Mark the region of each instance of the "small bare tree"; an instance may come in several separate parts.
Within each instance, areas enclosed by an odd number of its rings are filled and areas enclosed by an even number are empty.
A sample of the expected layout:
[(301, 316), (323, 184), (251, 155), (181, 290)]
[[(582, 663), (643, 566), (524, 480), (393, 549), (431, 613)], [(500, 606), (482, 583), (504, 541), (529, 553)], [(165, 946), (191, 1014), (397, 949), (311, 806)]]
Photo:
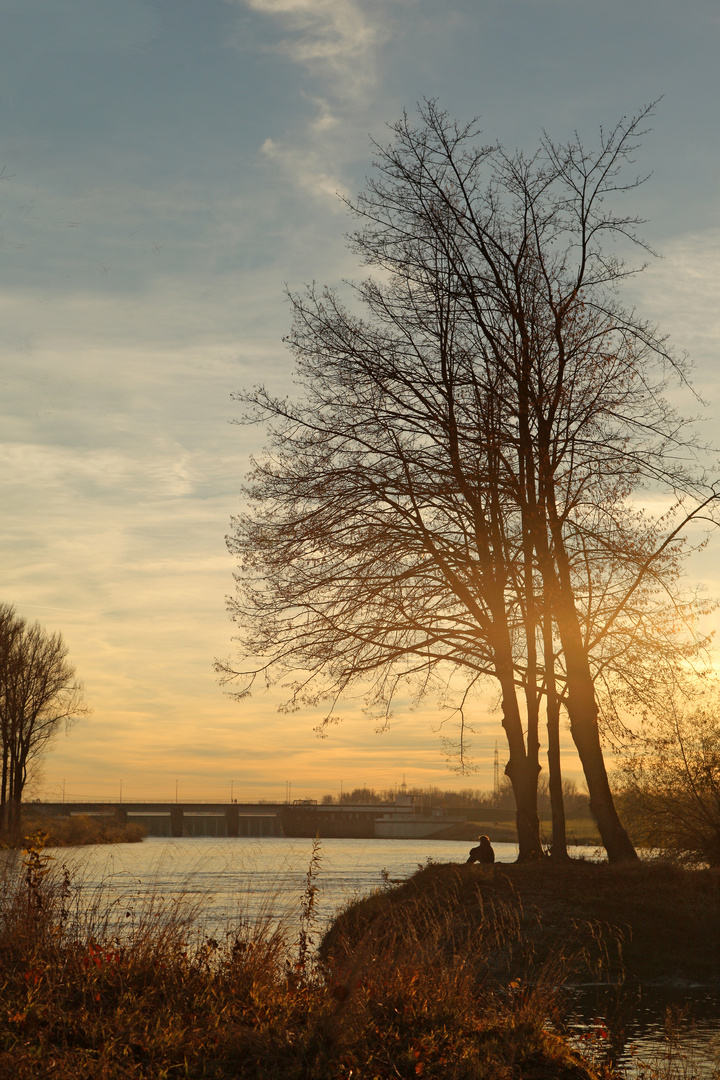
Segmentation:
[(49, 634), (36, 622), (29, 625), (8, 605), (3, 603), (0, 607), (0, 737), (2, 741), (2, 774), (0, 780), (0, 828), (15, 832), (20, 828), (22, 796), (30, 765), (41, 756), (61, 728), (70, 724), (88, 711), (84, 703), (82, 684), (75, 680), (75, 669), (67, 660), (68, 649), (60, 633)]
[(720, 866), (720, 707), (716, 693), (704, 693), (700, 702), (683, 701), (678, 694), (669, 697), (663, 710), (648, 718), (642, 733), (627, 750), (618, 775), (620, 783), (620, 801), (624, 818), (637, 841), (684, 862)]

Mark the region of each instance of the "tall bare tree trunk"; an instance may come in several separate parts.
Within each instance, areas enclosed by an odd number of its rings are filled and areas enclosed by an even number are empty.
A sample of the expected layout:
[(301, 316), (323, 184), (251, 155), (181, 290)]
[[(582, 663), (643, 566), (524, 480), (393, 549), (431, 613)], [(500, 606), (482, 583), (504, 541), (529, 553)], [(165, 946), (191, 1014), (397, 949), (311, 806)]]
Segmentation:
[(503, 726), (505, 730), (509, 749), (509, 759), (505, 768), (505, 773), (511, 781), (516, 805), (516, 820), (519, 850), (518, 862), (531, 861), (542, 856), (537, 805), (537, 787), (539, 767), (536, 755), (526, 749), (521, 714), (518, 706), (512, 668), (509, 664), (498, 665), (498, 675), (502, 690)]
[(565, 658), (568, 694), (567, 703), (571, 733), (581, 761), (589, 792), (591, 810), (597, 824), (610, 862), (637, 861), (637, 853), (617, 813), (609, 783), (600, 741), (598, 722), (598, 710), (592, 676), (571, 589), (567, 557), (560, 538), (555, 536), (555, 552), (558, 569), (558, 594), (555, 599), (554, 612)]
[(496, 576), (491, 567), (487, 566), (485, 582), (485, 594), (493, 619), (493, 648), (496, 676), (501, 686), (503, 723), (508, 743), (509, 757), (505, 771), (512, 784), (516, 807), (516, 819), (519, 849), (518, 862), (531, 861), (542, 857), (537, 799), (538, 776), (540, 771), (537, 723), (530, 717), (526, 744), (521, 713), (518, 705), (511, 636), (501, 576)]
[(552, 838), (551, 857), (557, 861), (565, 861), (568, 857), (566, 835), (566, 824), (562, 782), (559, 729), (560, 703), (556, 685), (552, 627), (552, 612), (547, 593), (543, 625), (548, 745), (547, 751), (548, 765), (548, 780), (552, 817)]

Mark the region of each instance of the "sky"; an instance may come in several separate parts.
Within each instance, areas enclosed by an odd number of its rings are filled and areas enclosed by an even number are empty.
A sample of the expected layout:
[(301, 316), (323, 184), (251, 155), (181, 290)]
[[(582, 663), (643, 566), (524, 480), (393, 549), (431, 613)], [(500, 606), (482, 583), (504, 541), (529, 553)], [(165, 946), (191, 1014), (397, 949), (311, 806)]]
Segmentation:
[[(386, 0), (0, 0), (0, 309), (0, 598), (65, 637), (93, 712), (60, 737), (45, 761), (38, 793), (69, 798), (174, 798), (245, 798), (284, 799), (288, 780), (294, 797), (401, 783), (490, 788), (496, 739), (504, 765), (502, 730), (489, 700), (474, 705), (476, 774), (458, 777), (442, 753), (437, 704), (397, 710), (389, 731), (377, 734), (356, 700), (348, 703), (345, 722), (319, 741), (312, 710), (282, 715), (276, 690), (236, 703), (217, 685), (212, 659), (232, 655), (232, 626), (224, 609), (235, 566), (224, 545), (251, 454), (263, 451), (263, 431), (234, 425), (233, 392), (262, 381), (277, 393), (292, 393), (292, 362), (282, 340), (291, 323), (284, 292), (314, 280), (334, 287), (363, 274), (345, 241), (351, 223), (338, 196), (358, 193), (371, 169), (371, 140), (387, 141), (387, 124), (429, 97), (462, 121), (480, 115), (486, 141), (533, 150), (543, 129), (560, 142), (577, 130), (589, 144), (605, 126), (661, 97), (637, 163), (651, 178), (635, 198), (658, 258), (625, 296), (693, 358), (711, 432), (720, 422), (718, 373), (720, 249), (720, 9), (710, 0)], [(720, 596), (719, 535), (688, 568), (688, 582)], [(566, 768), (577, 770), (565, 733)]]

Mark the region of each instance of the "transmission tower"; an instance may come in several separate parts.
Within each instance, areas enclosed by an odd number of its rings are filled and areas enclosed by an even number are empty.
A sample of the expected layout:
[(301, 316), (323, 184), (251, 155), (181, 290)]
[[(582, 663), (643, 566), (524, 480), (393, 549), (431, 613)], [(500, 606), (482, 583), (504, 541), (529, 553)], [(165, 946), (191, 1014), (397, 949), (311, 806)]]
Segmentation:
[(497, 808), (499, 802), (500, 790), (500, 777), (499, 756), (498, 745), (496, 740), (494, 755), (494, 770), (493, 793), (494, 806)]

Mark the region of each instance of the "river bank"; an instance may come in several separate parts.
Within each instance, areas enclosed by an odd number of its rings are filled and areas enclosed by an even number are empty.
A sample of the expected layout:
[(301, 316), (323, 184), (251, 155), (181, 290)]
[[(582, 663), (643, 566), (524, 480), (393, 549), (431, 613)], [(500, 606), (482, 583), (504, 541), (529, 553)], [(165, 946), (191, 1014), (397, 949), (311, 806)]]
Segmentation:
[[(563, 1033), (571, 1000), (562, 987), (588, 969), (612, 981), (625, 961), (605, 919), (601, 928), (591, 911), (607, 910), (612, 896), (617, 910), (635, 911), (624, 932), (642, 935), (640, 901), (643, 891), (662, 892), (681, 918), (694, 921), (684, 972), (697, 971), (705, 938), (707, 968), (716, 955), (717, 940), (708, 922), (718, 877), (678, 875), (666, 869), (631, 873), (576, 862), (559, 874), (545, 867), (429, 865), (402, 883), (347, 906), (325, 936), (318, 965), (312, 950), (322, 933), (317, 908), (322, 852), (317, 852), (308, 870), (295, 923), (277, 921), (268, 908), (265, 918), (228, 920), (223, 933), (209, 934), (201, 920), (204, 896), (191, 885), (183, 899), (154, 893), (115, 895), (108, 905), (99, 889), (90, 908), (60, 862), (37, 850), (22, 873), (5, 874), (1, 910), (0, 1075), (27, 1078), (154, 1078), (164, 1076), (299, 1080), (365, 1080), (427, 1077), (449, 1080), (581, 1080), (618, 1075), (607, 1061), (587, 1062)], [(673, 922), (667, 911), (661, 928), (657, 921), (647, 929), (645, 944)], [(666, 964), (681, 950), (677, 939), (663, 953)]]
[[(353, 970), (359, 953), (370, 947), (376, 964), (392, 966), (396, 941), (412, 926), (419, 950), (440, 931), (454, 956), (483, 955), (483, 985), (502, 997), (510, 987), (516, 995), (542, 1000), (556, 1031), (563, 1032), (604, 1070), (634, 1077), (720, 1077), (720, 873), (716, 870), (685, 870), (672, 865), (654, 862), (620, 866), (574, 860), (566, 864), (495, 865), (491, 867), (430, 864), (404, 882), (347, 906), (324, 936), (319, 953), (336, 970)], [(637, 1038), (638, 1018), (650, 1005), (656, 1013), (652, 1036)]]
[(22, 837), (0, 834), (0, 848), (21, 849), (25, 847), (28, 837), (43, 835), (45, 847), (59, 848), (132, 843), (140, 843), (147, 835), (147, 830), (141, 825), (133, 822), (125, 823), (116, 820), (111, 816), (94, 816), (82, 814), (76, 814), (55, 818), (49, 817), (33, 818), (29, 814), (23, 822)]
[(386, 1080), (421, 1076), (481, 1080), (517, 1077), (587, 1080), (594, 1075), (565, 1041), (547, 1028), (544, 1004), (534, 997), (498, 996), (482, 991), (481, 958), (460, 965), (439, 934), (421, 944), (412, 932), (395, 950), (391, 968), (371, 963), (368, 952), (356, 950), (354, 971), (316, 964), (312, 956), (319, 851), (308, 867), (298, 926), (293, 930), (263, 920), (228, 927), (222, 940), (193, 933), (193, 897), (185, 905), (151, 897), (143, 909), (128, 908), (120, 925), (98, 906), (93, 910), (75, 906), (72, 881), (38, 848), (25, 859), (25, 873), (5, 877), (0, 930), (0, 1007), (5, 1021), (0, 1031), (0, 1075), (25, 1080), (51, 1076), (60, 1080), (72, 1078), (202, 1077), (301, 1080)]
[[(594, 939), (603, 943), (607, 956), (598, 955), (599, 973), (610, 980), (657, 986), (685, 983), (720, 986), (720, 870), (690, 870), (668, 863), (650, 861), (616, 866), (577, 859), (558, 865), (549, 860), (535, 864), (471, 865), (428, 865), (407, 881), (349, 906), (338, 918), (323, 944), (324, 954), (332, 953), (339, 939), (350, 949), (368, 933), (376, 934), (380, 926), (418, 917), (420, 912), (424, 921), (447, 920), (453, 940), (462, 943), (478, 932), (486, 918), (499, 919), (499, 912), (513, 911), (526, 954), (531, 951), (535, 967), (550, 964), (559, 951), (567, 955), (571, 933), (585, 925)], [(586, 979), (594, 975), (590, 968), (583, 973)]]

